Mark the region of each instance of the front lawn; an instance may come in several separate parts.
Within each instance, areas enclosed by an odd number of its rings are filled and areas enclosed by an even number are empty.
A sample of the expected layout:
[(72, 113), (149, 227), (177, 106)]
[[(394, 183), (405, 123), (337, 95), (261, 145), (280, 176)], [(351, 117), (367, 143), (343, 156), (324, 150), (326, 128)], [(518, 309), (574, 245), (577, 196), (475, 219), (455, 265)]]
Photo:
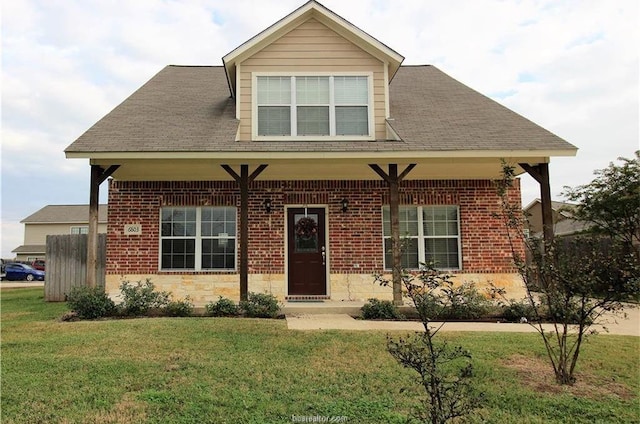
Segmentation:
[[(2, 393), (2, 423), (291, 423), (295, 419), (315, 417), (350, 423), (401, 423), (419, 394), (412, 382), (413, 374), (399, 366), (385, 350), (386, 332), (313, 331), (303, 332), (287, 330), (286, 321), (230, 318), (165, 318), (64, 322), (56, 320), (67, 310), (64, 304), (44, 303), (42, 289), (2, 290)], [(443, 337), (465, 346), (473, 352), (478, 384), (487, 396), (476, 422), (511, 423), (547, 423), (638, 422), (640, 385), (640, 337), (599, 335), (590, 339), (578, 365), (578, 384), (570, 389), (556, 386), (545, 359), (544, 349), (537, 334), (473, 333), (442, 333)]]

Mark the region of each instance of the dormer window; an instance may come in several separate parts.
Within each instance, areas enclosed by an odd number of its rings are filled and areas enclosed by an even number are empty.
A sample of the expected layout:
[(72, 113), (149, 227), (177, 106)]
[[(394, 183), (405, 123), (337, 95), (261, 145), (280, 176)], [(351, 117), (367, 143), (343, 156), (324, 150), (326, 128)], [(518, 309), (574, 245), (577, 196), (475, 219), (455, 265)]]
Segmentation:
[(372, 133), (371, 77), (367, 75), (257, 75), (255, 79), (255, 102), (256, 108), (254, 132), (258, 139), (277, 139), (282, 137), (306, 139), (322, 137), (328, 137), (336, 139), (369, 139)]

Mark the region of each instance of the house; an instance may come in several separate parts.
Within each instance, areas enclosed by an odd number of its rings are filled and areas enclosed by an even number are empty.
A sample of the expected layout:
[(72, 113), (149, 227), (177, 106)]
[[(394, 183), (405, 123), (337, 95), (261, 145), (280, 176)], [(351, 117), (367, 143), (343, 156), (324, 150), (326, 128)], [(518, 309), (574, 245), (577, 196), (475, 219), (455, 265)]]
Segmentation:
[[(411, 270), (430, 259), (462, 280), (484, 284), (489, 281), (506, 288), (511, 297), (523, 292), (502, 223), (493, 216), (500, 208), (493, 181), (501, 175), (501, 158), (516, 166), (516, 173), (530, 172), (541, 184), (541, 194), (549, 193), (548, 164), (553, 156), (575, 156), (575, 146), (459, 82), (433, 66), (401, 66), (405, 57), (315, 1), (310, 1), (224, 56), (221, 66), (167, 66), (66, 148), (66, 157), (88, 159), (91, 167), (90, 205), (97, 205), (100, 183), (109, 179), (106, 291), (117, 296), (119, 282), (151, 279), (158, 289), (171, 291), (177, 297), (188, 295), (199, 305), (223, 296), (237, 299), (251, 292), (269, 292), (284, 300), (360, 300), (373, 297), (399, 300), (398, 284), (393, 289), (374, 285), (372, 273), (389, 273), (397, 281), (400, 263)], [(508, 194), (515, 204), (521, 202), (518, 180)], [(406, 249), (402, 250), (400, 239), (406, 238)], [(94, 256), (90, 242), (89, 264)]]
[[(20, 221), (24, 226), (24, 244), (11, 251), (16, 255), (16, 260), (31, 262), (38, 259), (45, 259), (46, 243), (46, 235), (75, 234), (84, 234), (88, 233), (89, 213), (89, 205), (48, 205), (44, 207)], [(99, 207), (98, 228), (99, 232), (106, 233), (107, 227), (107, 205), (105, 204)]]
[[(556, 201), (552, 201), (553, 223), (554, 234), (559, 237), (573, 235), (587, 230), (590, 223), (574, 219), (572, 212), (576, 205), (569, 203)], [(542, 219), (542, 203), (540, 199), (535, 199), (523, 209), (527, 222), (527, 231), (530, 236), (540, 236), (543, 230)]]

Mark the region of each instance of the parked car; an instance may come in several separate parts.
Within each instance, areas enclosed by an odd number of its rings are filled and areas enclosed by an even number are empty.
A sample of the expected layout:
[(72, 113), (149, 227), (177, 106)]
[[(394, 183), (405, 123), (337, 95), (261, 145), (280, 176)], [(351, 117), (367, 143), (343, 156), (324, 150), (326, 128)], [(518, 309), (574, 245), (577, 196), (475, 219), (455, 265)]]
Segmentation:
[(36, 260), (31, 263), (31, 265), (32, 267), (37, 270), (45, 271), (45, 260)]
[(35, 269), (29, 265), (25, 264), (15, 263), (10, 263), (5, 265), (5, 278), (8, 280), (23, 280), (32, 281), (37, 280), (44, 281), (45, 277), (45, 272), (40, 270)]

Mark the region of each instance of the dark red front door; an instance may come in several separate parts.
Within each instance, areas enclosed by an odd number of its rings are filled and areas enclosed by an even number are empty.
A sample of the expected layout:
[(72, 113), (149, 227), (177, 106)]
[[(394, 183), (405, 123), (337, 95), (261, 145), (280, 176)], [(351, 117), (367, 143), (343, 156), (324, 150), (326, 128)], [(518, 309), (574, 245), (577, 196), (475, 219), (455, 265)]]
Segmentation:
[(290, 208), (287, 213), (288, 253), (288, 295), (326, 295), (326, 244), (325, 221), (325, 210), (321, 208)]

